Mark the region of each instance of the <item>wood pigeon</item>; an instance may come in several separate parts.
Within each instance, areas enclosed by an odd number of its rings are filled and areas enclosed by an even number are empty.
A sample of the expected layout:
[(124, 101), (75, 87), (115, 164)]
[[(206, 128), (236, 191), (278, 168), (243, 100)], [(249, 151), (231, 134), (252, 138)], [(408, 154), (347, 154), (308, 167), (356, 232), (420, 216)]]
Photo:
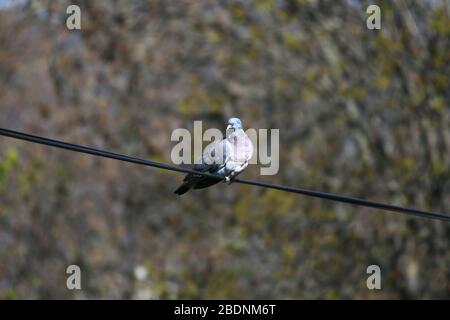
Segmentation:
[[(237, 118), (230, 118), (228, 122), (225, 138), (222, 140), (213, 142), (204, 149), (200, 163), (194, 165), (193, 170), (206, 173), (210, 173), (218, 175), (224, 178), (227, 182), (231, 183), (234, 178), (248, 166), (248, 162), (251, 158), (253, 154), (253, 144), (243, 129), (241, 120)], [(173, 193), (181, 195), (192, 189), (202, 189), (213, 185), (223, 180), (219, 178), (213, 178), (190, 173), (186, 175), (181, 186)]]

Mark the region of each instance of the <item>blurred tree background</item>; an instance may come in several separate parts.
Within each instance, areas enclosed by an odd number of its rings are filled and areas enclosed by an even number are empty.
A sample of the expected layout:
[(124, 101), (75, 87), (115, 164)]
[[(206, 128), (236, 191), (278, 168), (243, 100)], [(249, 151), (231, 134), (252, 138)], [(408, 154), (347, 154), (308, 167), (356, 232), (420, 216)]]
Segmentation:
[[(246, 128), (280, 128), (280, 172), (275, 176), (259, 176), (258, 166), (250, 166), (242, 177), (345, 194), (450, 214), (450, 0), (355, 1), (313, 0), (197, 1), (43, 1), (0, 1), (0, 127), (12, 129), (170, 163), (171, 131), (182, 126), (191, 130), (194, 120), (204, 120), (203, 127), (223, 128), (229, 116), (241, 117)], [(450, 224), (331, 202), (244, 185), (220, 185), (179, 198), (172, 193), (183, 177), (178, 174), (60, 150), (0, 137), (0, 298), (280, 298), (450, 298)], [(66, 268), (73, 263), (82, 267), (82, 291), (66, 289)], [(373, 263), (382, 267), (382, 290), (368, 291), (366, 268)], [(66, 29), (66, 7), (77, 3), (81, 9), (81, 32)], [(379, 4), (382, 16), (381, 30), (366, 29), (367, 5)]]

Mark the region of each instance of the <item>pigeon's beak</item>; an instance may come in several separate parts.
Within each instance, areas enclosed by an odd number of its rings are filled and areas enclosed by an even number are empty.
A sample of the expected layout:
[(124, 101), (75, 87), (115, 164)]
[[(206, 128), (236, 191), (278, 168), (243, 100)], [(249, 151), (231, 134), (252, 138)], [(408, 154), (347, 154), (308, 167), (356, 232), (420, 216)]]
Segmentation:
[(228, 125), (226, 129), (227, 132), (229, 130), (233, 128), (232, 127), (231, 125)]

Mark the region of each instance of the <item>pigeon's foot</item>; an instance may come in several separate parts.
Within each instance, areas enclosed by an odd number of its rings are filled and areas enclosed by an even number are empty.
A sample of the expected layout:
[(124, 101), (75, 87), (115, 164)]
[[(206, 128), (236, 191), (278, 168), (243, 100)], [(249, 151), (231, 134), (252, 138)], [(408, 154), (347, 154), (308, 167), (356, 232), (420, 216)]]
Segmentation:
[(225, 178), (225, 182), (229, 185), (232, 183), (235, 177), (234, 175), (229, 175), (231, 176), (226, 176)]

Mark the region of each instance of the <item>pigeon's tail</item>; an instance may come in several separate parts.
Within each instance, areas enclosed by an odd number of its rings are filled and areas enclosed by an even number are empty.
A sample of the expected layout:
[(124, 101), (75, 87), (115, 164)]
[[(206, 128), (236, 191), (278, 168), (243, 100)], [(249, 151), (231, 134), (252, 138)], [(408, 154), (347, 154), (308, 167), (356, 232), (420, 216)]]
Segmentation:
[(190, 182), (188, 181), (184, 181), (182, 185), (173, 192), (178, 195), (182, 195), (184, 194), (190, 190), (192, 186)]

